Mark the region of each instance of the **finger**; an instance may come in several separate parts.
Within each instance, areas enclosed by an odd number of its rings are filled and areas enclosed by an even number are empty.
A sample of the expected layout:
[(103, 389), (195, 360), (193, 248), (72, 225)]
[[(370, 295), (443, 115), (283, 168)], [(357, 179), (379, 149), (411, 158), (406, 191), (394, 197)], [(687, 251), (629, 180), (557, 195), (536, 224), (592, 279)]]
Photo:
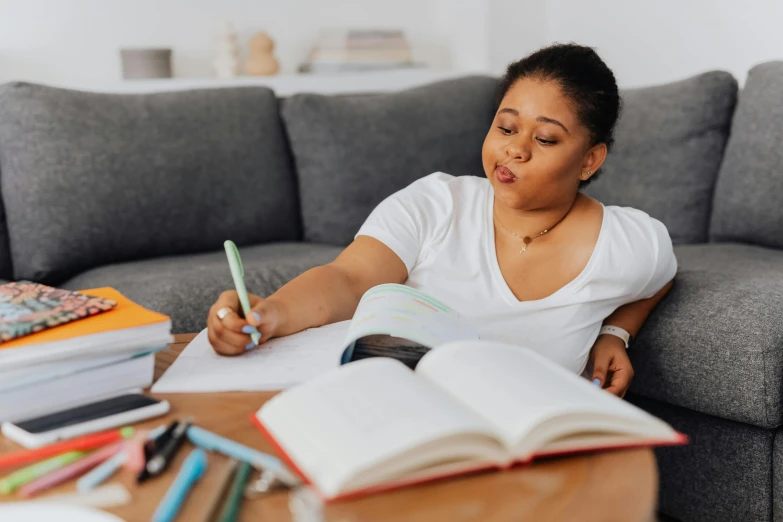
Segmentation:
[[(232, 311), (225, 315), (222, 319), (217, 316), (217, 311), (215, 311), (214, 316), (222, 327), (223, 330), (231, 331), (237, 333), (244, 333), (248, 334), (253, 332), (254, 327), (248, 323), (245, 319), (241, 318), (238, 313)], [(220, 311), (220, 308), (216, 309)]]
[(600, 383), (599, 387), (603, 388), (605, 386), (608, 369), (611, 362), (612, 357), (605, 355), (596, 355), (593, 362), (593, 372), (591, 380), (594, 381), (598, 378)]
[(251, 307), (251, 311), (246, 318), (249, 325), (260, 326), (264, 321), (264, 317), (267, 307), (265, 299), (255, 295), (250, 295), (249, 299)]
[(245, 348), (238, 345), (225, 342), (215, 335), (212, 330), (209, 330), (209, 343), (216, 352), (221, 355), (239, 355), (245, 353)]
[(236, 312), (239, 310), (240, 305), (237, 293), (235, 290), (228, 290), (221, 293), (218, 298), (214, 305), (215, 309), (219, 309), (223, 307), (227, 307), (231, 309)]
[(246, 346), (250, 341), (249, 336), (242, 336), (229, 331), (227, 331), (229, 334), (241, 337), (245, 337), (247, 341), (237, 339), (233, 339), (232, 341), (227, 340), (222, 336), (217, 335), (214, 328), (210, 328), (208, 331), (208, 338), (212, 347), (218, 354), (225, 355), (238, 355), (244, 353), (246, 350)]
[(621, 398), (624, 396), (630, 385), (632, 377), (632, 372), (625, 368), (614, 369), (610, 385), (605, 390), (616, 395)]

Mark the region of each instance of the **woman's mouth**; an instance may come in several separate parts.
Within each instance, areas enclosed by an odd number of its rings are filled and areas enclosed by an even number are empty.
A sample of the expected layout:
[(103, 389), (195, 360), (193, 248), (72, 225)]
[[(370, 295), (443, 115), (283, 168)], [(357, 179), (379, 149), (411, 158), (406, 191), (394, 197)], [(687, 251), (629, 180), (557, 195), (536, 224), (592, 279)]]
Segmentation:
[(507, 184), (512, 183), (517, 180), (517, 177), (507, 168), (501, 165), (498, 165), (495, 170), (495, 176), (497, 180), (501, 183)]

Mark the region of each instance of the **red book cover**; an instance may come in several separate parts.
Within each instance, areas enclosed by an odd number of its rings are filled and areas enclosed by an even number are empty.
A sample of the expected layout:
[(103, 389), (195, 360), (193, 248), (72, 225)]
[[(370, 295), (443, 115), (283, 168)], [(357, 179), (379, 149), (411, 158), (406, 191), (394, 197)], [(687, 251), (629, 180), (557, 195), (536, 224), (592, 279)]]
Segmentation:
[[(466, 467), (456, 473), (450, 472), (429, 476), (425, 478), (403, 479), (376, 485), (360, 490), (353, 491), (333, 497), (327, 497), (297, 465), (293, 458), (284, 449), (258, 418), (256, 414), (251, 414), (251, 421), (260, 431), (264, 437), (268, 440), (282, 460), (307, 484), (312, 486), (324, 502), (333, 502), (357, 498), (373, 494), (431, 482), (457, 476), (461, 476), (491, 470), (497, 470), (504, 469), (499, 466), (488, 466), (484, 464), (474, 467)], [(600, 451), (665, 446), (683, 445), (688, 443), (688, 436), (682, 433), (678, 433), (678, 438), (673, 440), (648, 440), (625, 444), (616, 444), (605, 446), (592, 446), (548, 453), (541, 452), (526, 460), (520, 460), (513, 463), (513, 467), (528, 465), (537, 459), (543, 458), (581, 454)]]

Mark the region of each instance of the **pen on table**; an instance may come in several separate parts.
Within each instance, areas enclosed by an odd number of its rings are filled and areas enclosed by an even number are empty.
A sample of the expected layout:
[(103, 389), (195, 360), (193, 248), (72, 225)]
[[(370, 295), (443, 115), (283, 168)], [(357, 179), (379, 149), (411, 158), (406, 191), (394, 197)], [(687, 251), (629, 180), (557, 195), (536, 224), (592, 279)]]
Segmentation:
[[(251, 308), (249, 298), (243, 278), (244, 272), (242, 262), (237, 248), (234, 242), (227, 239), (224, 243), (224, 248), (226, 252), (230, 270), (235, 287), (241, 306), (243, 318), (246, 318), (251, 312)], [(260, 341), (260, 333), (256, 330), (249, 335), (256, 347)], [(247, 349), (252, 348), (252, 345), (248, 345)]]
[(177, 451), (185, 440), (187, 431), (191, 424), (191, 420), (187, 419), (178, 424), (171, 434), (170, 438), (166, 441), (162, 445), (152, 458), (148, 461), (145, 469), (150, 476), (156, 476), (162, 473), (167, 468)]
[(190, 426), (187, 431), (188, 439), (195, 445), (208, 450), (218, 452), (241, 461), (247, 461), (260, 470), (268, 470), (274, 473), (279, 480), (290, 486), (294, 486), (300, 482), (298, 478), (289, 471), (280, 459), (248, 447), (197, 426)]
[(193, 486), (203, 475), (207, 466), (206, 454), (200, 449), (195, 449), (187, 457), (174, 481), (154, 513), (152, 518), (152, 522), (169, 522), (175, 518), (185, 498)]
[(235, 474), (231, 489), (224, 505), (223, 509), (219, 518), (219, 522), (232, 522), (236, 521), (237, 517), (244, 495), (245, 486), (250, 472), (250, 462), (243, 461), (239, 466)]
[(151, 446), (147, 447), (148, 442), (142, 450), (144, 461), (142, 468), (137, 477), (137, 483), (139, 484), (145, 481), (151, 476), (147, 468), (147, 465), (152, 458), (170, 441), (174, 431), (179, 425), (179, 421), (173, 421), (159, 437), (155, 439), (154, 444)]
[(237, 470), (239, 463), (236, 459), (230, 459), (223, 468), (220, 476), (217, 480), (216, 484), (211, 491), (209, 501), (206, 503), (207, 507), (203, 511), (201, 521), (204, 522), (214, 521), (219, 508), (223, 502), (223, 497)]
[(24, 498), (29, 497), (81, 474), (95, 467), (121, 450), (123, 443), (119, 442), (99, 449), (79, 459), (74, 462), (40, 477), (30, 482), (19, 489), (18, 495)]
[[(128, 456), (127, 452), (123, 450), (107, 460), (88, 473), (77, 481), (77, 490), (80, 492), (88, 491), (94, 488), (103, 482), (116, 472), (125, 462)], [(166, 426), (162, 425), (150, 431), (147, 438), (154, 440), (159, 437), (166, 430)]]
[(87, 450), (113, 443), (131, 436), (134, 432), (134, 428), (130, 427), (88, 435), (70, 440), (31, 450), (23, 450), (2, 455), (0, 455), (0, 469), (7, 467), (11, 467), (34, 462), (70, 451), (81, 450)]
[(87, 453), (84, 451), (70, 451), (44, 461), (28, 466), (9, 475), (0, 480), (0, 493), (4, 494), (8, 494), (12, 492), (16, 489), (44, 475), (69, 464), (83, 457)]

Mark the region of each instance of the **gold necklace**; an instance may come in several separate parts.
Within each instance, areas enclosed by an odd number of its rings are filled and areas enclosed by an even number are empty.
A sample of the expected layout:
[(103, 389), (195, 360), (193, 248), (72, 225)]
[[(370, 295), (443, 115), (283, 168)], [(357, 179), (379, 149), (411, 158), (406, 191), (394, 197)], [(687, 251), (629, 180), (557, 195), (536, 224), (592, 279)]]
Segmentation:
[(522, 237), (504, 226), (496, 212), (493, 204), (493, 214), (498, 223), (505, 231), (522, 240), (523, 244), (520, 254), (526, 252), (528, 246), (533, 240), (538, 238), (555, 228), (570, 212), (577, 198), (575, 198), (568, 210), (556, 223), (547, 229), (545, 229), (537, 235), (533, 237), (527, 236)]

